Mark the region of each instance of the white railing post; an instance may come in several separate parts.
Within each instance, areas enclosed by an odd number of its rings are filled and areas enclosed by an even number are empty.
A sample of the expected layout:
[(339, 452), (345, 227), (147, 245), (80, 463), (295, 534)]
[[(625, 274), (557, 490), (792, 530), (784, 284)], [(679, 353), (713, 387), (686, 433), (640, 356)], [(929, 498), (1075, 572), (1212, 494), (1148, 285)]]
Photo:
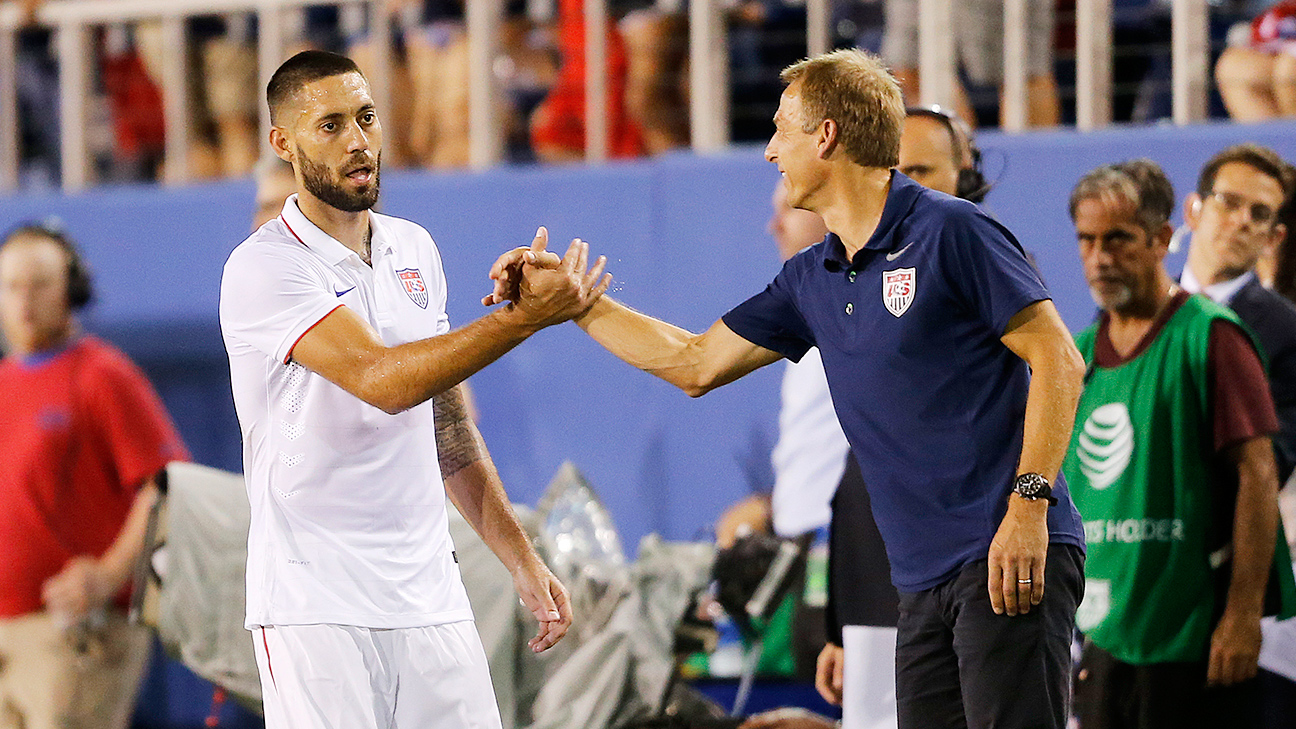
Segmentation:
[(920, 103), (927, 105), (935, 104), (947, 108), (954, 108), (956, 76), (955, 49), (953, 31), (953, 0), (918, 0), (918, 37), (919, 49)]
[(830, 0), (806, 0), (807, 20), (807, 56), (812, 57), (827, 53), (831, 48), (830, 36), (831, 16), (831, 5)]
[(55, 33), (59, 59), (61, 162), (62, 188), (71, 193), (84, 189), (90, 181), (90, 165), (87, 136), (88, 116), (88, 103), (90, 94), (88, 38), (87, 27), (83, 22), (74, 19), (60, 22)]
[(723, 150), (729, 142), (728, 47), (721, 6), (718, 0), (692, 0), (689, 5), (690, 25), (690, 119), (693, 150), (701, 152), (713, 152)]
[(383, 2), (373, 2), (368, 5), (369, 40), (372, 51), (372, 66), (368, 71), (371, 96), (381, 119), (384, 114), (391, 115), (391, 105), (393, 52), (390, 17)]
[(467, 15), (469, 66), (469, 164), (474, 169), (484, 169), (497, 163), (502, 157), (503, 143), (498, 109), (499, 83), (493, 71), (498, 45), (502, 8), (501, 0), (471, 0), (465, 3)]
[(0, 191), (10, 191), (18, 188), (20, 147), (17, 90), (17, 56), (16, 29), (0, 22)]
[(164, 107), (165, 151), (165, 166), (163, 178), (167, 184), (183, 183), (189, 180), (189, 133), (186, 47), (185, 16), (171, 15), (162, 19), (162, 70), (161, 87)]
[(1076, 54), (1077, 74), (1076, 105), (1077, 127), (1081, 130), (1090, 130), (1110, 124), (1112, 114), (1112, 0), (1076, 0)]
[(1003, 97), (1003, 129), (1012, 132), (1021, 131), (1026, 128), (1028, 120), (1027, 16), (1030, 2), (1051, 2), (1055, 0), (1004, 0), (1004, 37), (1003, 54), (1004, 64)]
[(260, 113), (260, 138), (262, 144), (268, 144), (269, 134), (272, 124), (264, 95), (267, 86), (274, 72), (283, 61), (285, 52), (284, 31), (284, 10), (278, 3), (263, 5), (257, 12), (258, 24), (258, 94)]
[(1175, 0), (1172, 7), (1172, 64), (1173, 120), (1175, 124), (1182, 125), (1203, 120), (1207, 117), (1210, 49), (1209, 44), (1209, 10), (1206, 0)]
[(583, 6), (585, 25), (584, 36), (585, 72), (585, 158), (587, 162), (602, 162), (607, 160), (609, 154), (608, 95), (608, 59), (607, 36), (608, 16), (606, 0), (584, 0)]

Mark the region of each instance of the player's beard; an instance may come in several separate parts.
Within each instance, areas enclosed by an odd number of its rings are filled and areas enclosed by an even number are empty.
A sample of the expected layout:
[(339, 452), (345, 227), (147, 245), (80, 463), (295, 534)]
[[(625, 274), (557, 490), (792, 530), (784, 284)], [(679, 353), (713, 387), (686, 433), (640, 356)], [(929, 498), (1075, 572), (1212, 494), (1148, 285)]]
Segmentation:
[[(368, 185), (356, 191), (347, 190), (343, 183), (337, 181), (338, 174), (326, 165), (316, 162), (304, 154), (299, 145), (295, 152), (300, 166), (304, 185), (307, 191), (326, 204), (345, 212), (359, 212), (368, 210), (375, 206), (379, 196), (380, 180), (381, 152), (374, 158), (372, 179)], [(346, 167), (350, 167), (364, 160), (347, 163)]]

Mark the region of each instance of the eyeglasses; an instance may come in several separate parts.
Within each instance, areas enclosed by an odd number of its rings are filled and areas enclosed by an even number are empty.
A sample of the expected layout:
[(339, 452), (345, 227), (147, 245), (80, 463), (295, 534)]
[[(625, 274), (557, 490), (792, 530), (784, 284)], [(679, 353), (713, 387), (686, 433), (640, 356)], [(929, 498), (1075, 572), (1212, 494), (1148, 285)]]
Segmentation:
[(1213, 191), (1205, 197), (1214, 200), (1229, 213), (1236, 213), (1243, 210), (1247, 211), (1250, 221), (1261, 226), (1270, 226), (1276, 222), (1277, 211), (1269, 206), (1262, 203), (1252, 202), (1245, 197), (1236, 193), (1230, 192)]

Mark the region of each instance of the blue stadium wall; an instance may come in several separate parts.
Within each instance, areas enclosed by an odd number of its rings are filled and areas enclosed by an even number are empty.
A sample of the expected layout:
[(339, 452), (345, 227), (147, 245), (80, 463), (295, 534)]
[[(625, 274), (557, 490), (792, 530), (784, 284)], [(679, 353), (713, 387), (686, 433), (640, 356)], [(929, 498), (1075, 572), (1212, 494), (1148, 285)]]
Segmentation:
[[(684, 153), (650, 161), (592, 167), (500, 169), (478, 174), (389, 172), (384, 176), (383, 211), (416, 221), (430, 230), (442, 252), (450, 286), (449, 312), (453, 323), (464, 323), (484, 313), (478, 299), (489, 290), (487, 268), (501, 250), (528, 243), (537, 225), (548, 225), (555, 247), (578, 235), (608, 257), (617, 299), (697, 332), (765, 284), (780, 266), (766, 227), (776, 173), (755, 148), (704, 159)], [(535, 504), (558, 465), (570, 458), (586, 473), (612, 511), (630, 550), (649, 531), (677, 540), (702, 537), (726, 505), (771, 481), (767, 455), (775, 437), (781, 363), (697, 400), (618, 362), (569, 324), (541, 333), (472, 379), (484, 434), (513, 500)], [(247, 180), (174, 189), (109, 188), (72, 196), (16, 196), (0, 199), (0, 226), (55, 215), (82, 246), (95, 274), (99, 303), (86, 315), (86, 327), (125, 348), (152, 376), (198, 461), (239, 471), (240, 445), (216, 314), (220, 272), (228, 252), (247, 234), (254, 190)], [(1093, 133), (1058, 132), (981, 136), (987, 173), (996, 183), (987, 205), (1034, 254), (1068, 325), (1078, 331), (1095, 313), (1081, 274), (1066, 208), (1067, 195), (1079, 175), (1098, 164), (1147, 155), (1166, 167), (1181, 197), (1193, 188), (1197, 169), (1218, 148), (1247, 139), (1270, 145), (1296, 160), (1296, 124), (1119, 129)], [(1183, 254), (1171, 259), (1176, 273)]]

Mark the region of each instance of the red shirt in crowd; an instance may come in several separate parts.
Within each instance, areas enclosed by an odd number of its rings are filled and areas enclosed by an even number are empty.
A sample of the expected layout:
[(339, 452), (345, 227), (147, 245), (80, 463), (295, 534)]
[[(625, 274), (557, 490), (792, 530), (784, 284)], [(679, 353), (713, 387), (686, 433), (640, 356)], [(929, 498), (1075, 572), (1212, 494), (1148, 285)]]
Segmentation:
[(70, 558), (81, 555), (100, 556), (110, 547), (122, 527), (140, 486), (172, 460), (186, 460), (187, 452), (155, 391), (140, 371), (122, 352), (95, 338), (84, 335), (60, 351), (21, 359), (11, 356), (0, 361), (0, 556), (0, 618), (34, 613), (42, 608), (41, 587), (45, 581), (59, 572)]

